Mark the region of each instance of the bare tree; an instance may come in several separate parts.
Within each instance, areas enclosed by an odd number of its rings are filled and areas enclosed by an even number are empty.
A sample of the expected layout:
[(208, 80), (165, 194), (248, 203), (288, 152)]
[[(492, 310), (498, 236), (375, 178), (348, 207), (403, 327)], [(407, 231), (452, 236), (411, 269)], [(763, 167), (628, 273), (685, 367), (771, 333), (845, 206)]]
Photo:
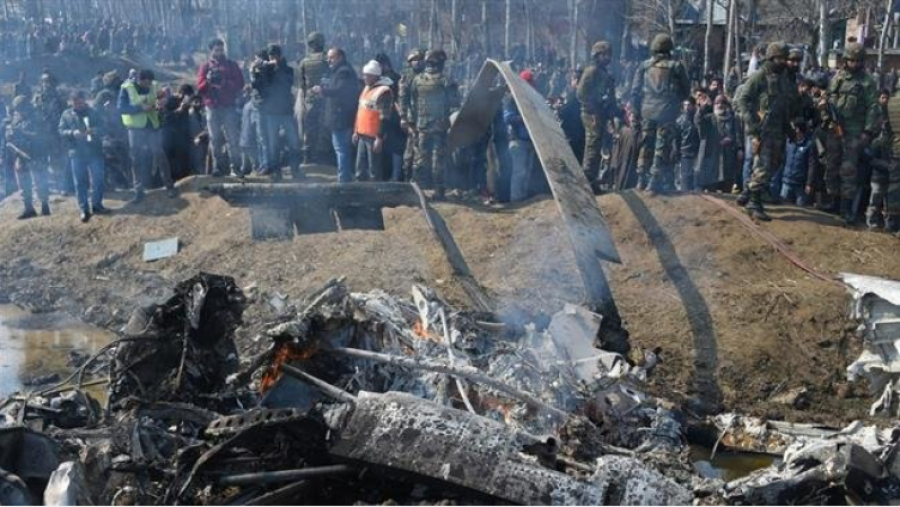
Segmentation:
[(710, 48), (714, 22), (715, 2), (714, 0), (705, 0), (706, 12), (706, 27), (704, 39), (704, 49), (703, 72), (704, 76), (708, 75), (710, 68)]

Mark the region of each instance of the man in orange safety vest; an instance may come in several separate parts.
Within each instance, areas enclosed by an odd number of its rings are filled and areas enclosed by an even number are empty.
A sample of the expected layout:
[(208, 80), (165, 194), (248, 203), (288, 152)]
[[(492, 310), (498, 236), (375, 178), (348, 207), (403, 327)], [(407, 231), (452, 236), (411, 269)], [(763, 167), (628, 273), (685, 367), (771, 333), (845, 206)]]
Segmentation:
[(384, 149), (384, 142), (385, 128), (394, 106), (391, 88), (393, 81), (389, 78), (382, 75), (382, 67), (378, 62), (373, 60), (366, 64), (363, 69), (363, 77), (366, 85), (360, 96), (353, 137), (353, 142), (357, 145), (356, 172), (356, 179), (363, 182), (371, 179), (382, 180), (382, 157)]

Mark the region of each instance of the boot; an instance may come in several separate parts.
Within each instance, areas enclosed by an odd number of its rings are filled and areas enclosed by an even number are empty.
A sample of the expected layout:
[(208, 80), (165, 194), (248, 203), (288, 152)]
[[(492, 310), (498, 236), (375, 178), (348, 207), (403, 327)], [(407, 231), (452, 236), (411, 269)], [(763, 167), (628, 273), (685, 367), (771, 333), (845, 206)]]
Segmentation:
[(870, 207), (866, 213), (866, 226), (870, 231), (874, 231), (882, 228), (883, 224), (882, 215), (879, 210)]
[(33, 206), (29, 205), (24, 208), (25, 209), (22, 214), (17, 217), (18, 220), (23, 220), (32, 218), (38, 216)]
[(842, 219), (847, 226), (851, 227), (855, 225), (856, 221), (856, 215), (853, 209), (853, 204), (852, 200), (845, 199), (841, 201), (840, 210), (841, 210), (840, 214)]
[(743, 207), (748, 205), (750, 201), (751, 197), (751, 193), (748, 189), (744, 189), (736, 200), (736, 204)]
[(648, 187), (648, 176), (646, 173), (638, 174), (638, 180), (636, 188), (639, 191), (645, 191)]
[(838, 200), (834, 198), (832, 194), (826, 193), (822, 195), (820, 207), (821, 210), (827, 213), (838, 214), (840, 210)]
[(50, 210), (49, 203), (45, 202), (43, 202), (41, 206), (41, 213), (39, 213), (43, 216), (50, 216), (51, 214)]
[(771, 221), (771, 217), (766, 212), (763, 206), (761, 192), (759, 191), (754, 191), (750, 193), (750, 198), (745, 208), (747, 212), (753, 219), (766, 222)]
[(663, 177), (657, 174), (653, 174), (650, 178), (646, 186), (645, 190), (650, 197), (665, 193)]

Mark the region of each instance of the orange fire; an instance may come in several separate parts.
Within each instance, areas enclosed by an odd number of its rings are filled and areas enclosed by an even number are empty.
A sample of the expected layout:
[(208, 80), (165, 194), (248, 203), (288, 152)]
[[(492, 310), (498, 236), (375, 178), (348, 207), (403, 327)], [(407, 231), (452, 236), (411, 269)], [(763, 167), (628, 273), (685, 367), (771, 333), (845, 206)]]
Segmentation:
[(309, 347), (305, 349), (301, 349), (294, 344), (289, 342), (283, 342), (275, 352), (273, 360), (263, 375), (260, 385), (260, 392), (264, 393), (272, 387), (282, 377), (281, 365), (289, 362), (309, 359), (316, 351), (315, 347)]
[(417, 320), (414, 324), (412, 329), (415, 335), (421, 338), (429, 340), (437, 343), (441, 343), (442, 341), (441, 337), (437, 335), (426, 330), (424, 325), (421, 320)]

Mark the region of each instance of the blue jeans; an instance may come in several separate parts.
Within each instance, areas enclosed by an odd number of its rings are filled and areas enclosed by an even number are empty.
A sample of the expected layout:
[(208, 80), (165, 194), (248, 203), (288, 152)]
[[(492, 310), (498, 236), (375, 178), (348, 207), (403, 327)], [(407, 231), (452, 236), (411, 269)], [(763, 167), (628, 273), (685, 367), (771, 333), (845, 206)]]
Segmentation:
[(234, 107), (210, 107), (206, 111), (210, 148), (212, 155), (214, 171), (228, 173), (227, 168), (223, 168), (223, 162), (221, 156), (223, 144), (227, 141), (228, 145), (230, 166), (235, 170), (239, 168), (241, 161), (240, 131), (241, 125), (241, 117)]
[(352, 145), (352, 129), (348, 128), (349, 129), (332, 131), (332, 143), (336, 154), (338, 170), (338, 182), (341, 183), (353, 182)]
[(292, 114), (282, 115), (260, 114), (260, 127), (264, 130), (265, 148), (261, 154), (262, 173), (270, 173), (281, 170), (280, 149), (280, 129), (284, 129), (284, 138), (288, 148), (287, 163), (292, 169), (298, 168), (300, 161), (300, 141), (296, 121)]
[(359, 136), (357, 146), (356, 169), (356, 177), (358, 181), (381, 180), (382, 162), (384, 153), (375, 153), (374, 148), (375, 139), (365, 136)]
[(71, 167), (74, 177), (76, 194), (78, 205), (82, 212), (89, 212), (88, 203), (88, 197), (89, 179), (90, 181), (90, 200), (91, 208), (96, 209), (102, 207), (105, 181), (105, 169), (103, 157), (100, 154), (95, 156), (81, 157), (77, 156), (71, 157)]

